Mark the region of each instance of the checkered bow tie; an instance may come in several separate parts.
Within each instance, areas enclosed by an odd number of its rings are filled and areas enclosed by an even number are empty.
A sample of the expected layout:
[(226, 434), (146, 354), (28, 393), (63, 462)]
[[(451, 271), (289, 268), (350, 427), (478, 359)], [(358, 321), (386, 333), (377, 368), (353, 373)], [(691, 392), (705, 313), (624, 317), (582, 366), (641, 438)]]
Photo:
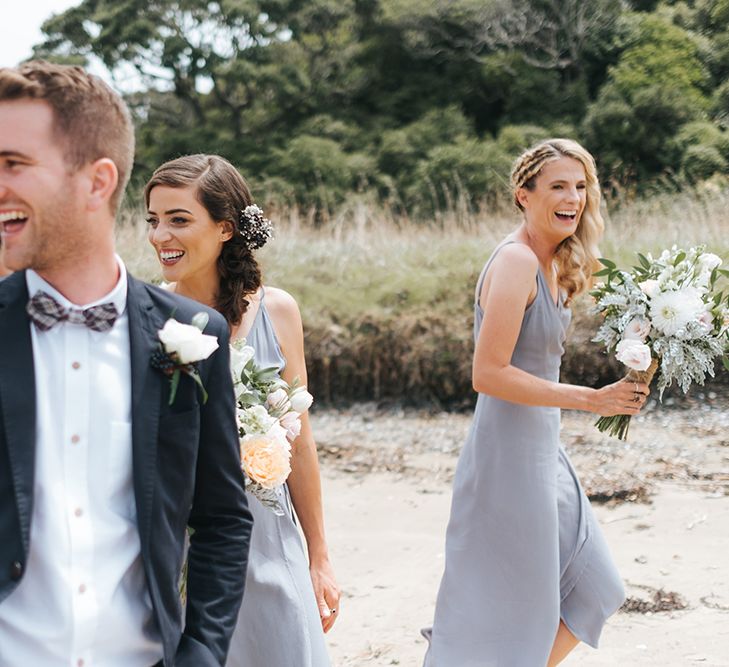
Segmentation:
[(27, 313), (40, 331), (47, 331), (59, 323), (66, 321), (73, 324), (81, 324), (95, 331), (102, 332), (110, 330), (118, 316), (118, 311), (113, 303), (105, 303), (85, 309), (67, 309), (60, 304), (50, 295), (42, 291), (37, 291), (27, 304), (26, 309)]

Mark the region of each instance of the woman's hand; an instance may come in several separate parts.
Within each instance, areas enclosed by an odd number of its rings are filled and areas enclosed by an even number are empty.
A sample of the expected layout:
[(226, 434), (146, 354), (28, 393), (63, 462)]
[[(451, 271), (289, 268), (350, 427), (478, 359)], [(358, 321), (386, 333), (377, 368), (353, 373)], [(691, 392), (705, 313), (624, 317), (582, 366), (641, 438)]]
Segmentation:
[(590, 410), (602, 416), (607, 417), (617, 415), (635, 415), (639, 413), (650, 393), (648, 385), (644, 383), (623, 380), (614, 383), (595, 390), (592, 398)]
[(332, 567), (328, 558), (319, 560), (317, 563), (312, 562), (310, 566), (310, 574), (322, 624), (323, 630), (326, 633), (330, 630), (340, 613), (339, 607), (340, 603), (340, 590), (336, 582)]

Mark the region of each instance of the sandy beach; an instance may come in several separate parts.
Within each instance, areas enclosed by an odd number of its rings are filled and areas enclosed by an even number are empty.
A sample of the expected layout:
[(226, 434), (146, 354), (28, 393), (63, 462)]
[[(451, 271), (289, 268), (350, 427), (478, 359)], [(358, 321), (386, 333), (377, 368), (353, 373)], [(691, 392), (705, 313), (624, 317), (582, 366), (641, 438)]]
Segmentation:
[[(628, 601), (604, 630), (599, 651), (582, 645), (562, 664), (587, 667), (673, 665), (729, 666), (729, 403), (726, 398), (712, 394), (692, 400), (676, 399), (677, 407), (648, 408), (647, 414), (634, 421), (627, 444), (602, 436), (593, 428), (591, 415), (564, 413), (562, 437), (593, 504), (627, 587)], [(425, 648), (419, 629), (431, 622), (437, 588), (443, 568), (444, 538), (450, 503), (450, 484), (460, 448), (471, 420), (468, 414), (385, 411), (362, 405), (347, 412), (321, 411), (313, 415), (321, 455), (328, 536), (343, 595), (340, 620), (327, 638), (335, 667), (420, 666)]]

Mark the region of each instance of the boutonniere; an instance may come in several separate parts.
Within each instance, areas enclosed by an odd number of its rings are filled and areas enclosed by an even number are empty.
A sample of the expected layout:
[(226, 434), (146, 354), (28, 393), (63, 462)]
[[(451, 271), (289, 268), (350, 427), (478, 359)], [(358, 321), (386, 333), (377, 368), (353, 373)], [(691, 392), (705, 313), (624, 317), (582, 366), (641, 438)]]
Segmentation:
[(171, 386), (169, 401), (169, 406), (173, 404), (182, 372), (188, 375), (198, 384), (202, 394), (203, 403), (207, 402), (208, 395), (203, 385), (198, 371), (194, 364), (209, 357), (219, 347), (217, 337), (202, 333), (208, 322), (208, 314), (201, 312), (194, 316), (190, 325), (183, 324), (172, 318), (168, 319), (163, 327), (158, 333), (160, 348), (153, 356), (150, 364), (169, 377)]

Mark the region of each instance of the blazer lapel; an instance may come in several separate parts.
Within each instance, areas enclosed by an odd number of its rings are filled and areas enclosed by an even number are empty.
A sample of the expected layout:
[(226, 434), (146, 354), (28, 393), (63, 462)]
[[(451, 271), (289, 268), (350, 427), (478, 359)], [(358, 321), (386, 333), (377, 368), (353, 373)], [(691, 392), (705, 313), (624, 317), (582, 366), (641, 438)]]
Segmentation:
[(33, 352), (29, 320), (25, 310), (28, 295), (24, 272), (14, 274), (0, 283), (0, 410), (0, 428), (4, 428), (24, 549), (28, 553), (30, 522), (32, 511), (35, 464), (36, 402)]
[(150, 365), (151, 359), (159, 344), (158, 331), (163, 325), (145, 285), (130, 275), (128, 279), (128, 293), (127, 302), (131, 355), (132, 387), (132, 434), (134, 487), (141, 544), (144, 554), (149, 546), (151, 519), (155, 481), (159, 418), (164, 376)]

